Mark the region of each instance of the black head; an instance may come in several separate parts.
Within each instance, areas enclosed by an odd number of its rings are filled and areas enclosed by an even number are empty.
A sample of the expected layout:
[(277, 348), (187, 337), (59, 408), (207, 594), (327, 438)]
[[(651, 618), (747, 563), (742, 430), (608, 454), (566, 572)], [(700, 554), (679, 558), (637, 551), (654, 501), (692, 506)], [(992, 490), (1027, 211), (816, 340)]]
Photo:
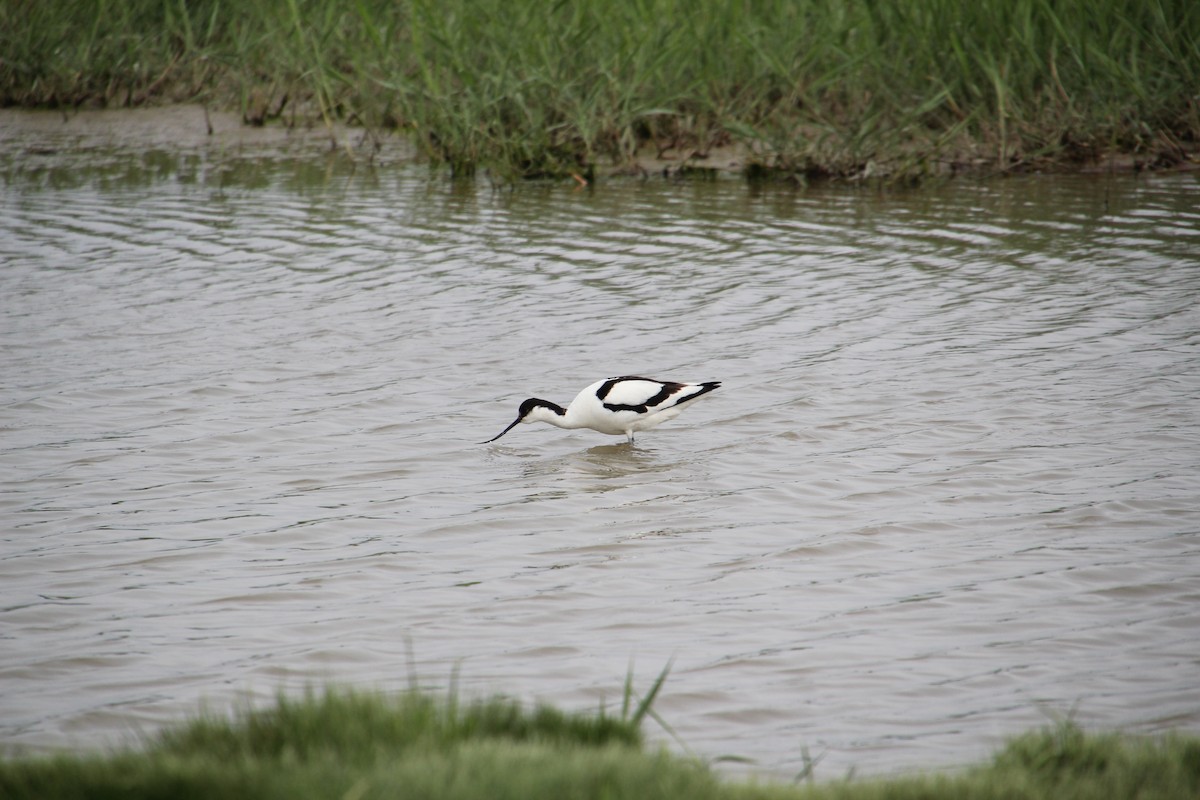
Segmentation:
[(556, 404), (551, 402), (535, 398), (529, 398), (522, 402), (519, 408), (517, 418), (504, 429), (499, 435), (481, 443), (490, 443), (502, 437), (514, 427), (521, 422), (526, 421), (530, 413), (536, 408), (546, 408), (553, 411), (561, 417), (566, 411)]

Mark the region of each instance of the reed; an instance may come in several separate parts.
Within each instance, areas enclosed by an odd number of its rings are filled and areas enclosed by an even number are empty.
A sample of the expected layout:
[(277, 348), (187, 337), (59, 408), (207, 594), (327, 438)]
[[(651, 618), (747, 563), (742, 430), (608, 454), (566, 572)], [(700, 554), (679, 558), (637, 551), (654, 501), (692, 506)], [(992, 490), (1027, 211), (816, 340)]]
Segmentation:
[(431, 159), (465, 175), (484, 165), (507, 176), (560, 175), (631, 162), (640, 151), (700, 157), (716, 146), (743, 148), (749, 163), (773, 172), (814, 176), (915, 175), (978, 163), (1002, 170), (1077, 162), (1122, 152), (1148, 166), (1178, 163), (1194, 155), (1200, 135), (1200, 5), (1188, 0), (912, 0), (714, 0), (701, 4), (670, 0), (255, 0), (97, 0), (0, 3), (0, 102), (23, 105), (136, 104), (165, 99), (240, 106), (249, 122), (308, 115), (409, 132)]

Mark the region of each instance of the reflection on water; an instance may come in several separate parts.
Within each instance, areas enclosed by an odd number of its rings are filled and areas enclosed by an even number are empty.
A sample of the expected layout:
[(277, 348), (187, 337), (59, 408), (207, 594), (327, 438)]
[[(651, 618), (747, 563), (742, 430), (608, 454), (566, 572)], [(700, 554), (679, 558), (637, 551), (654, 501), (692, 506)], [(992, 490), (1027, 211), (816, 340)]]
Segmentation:
[[(1200, 409), (1200, 192), (1192, 176), (1025, 178), (898, 193), (750, 188), (737, 181), (612, 183), (584, 193), (565, 186), (448, 186), (415, 169), (348, 170), (258, 159), (254, 179), (238, 180), (239, 165), (202, 152), (173, 157), (125, 153), (5, 163), (0, 225), (1, 400), (0, 743), (9, 748), (101, 744), (196, 709), (325, 681), (396, 688), (407, 686), (407, 639), (430, 686), (444, 685), (459, 664), (464, 687), (586, 707), (617, 698), (631, 662), (642, 685), (674, 663), (658, 709), (692, 748), (711, 759), (733, 753), (781, 776), (801, 771), (806, 746), (826, 777), (980, 759), (1005, 736), (1072, 710), (1083, 724), (1143, 731), (1200, 727), (1197, 663)], [(483, 447), (527, 395), (563, 400), (594, 379), (625, 373), (725, 383), (712, 399), (629, 445), (591, 432), (525, 425)]]

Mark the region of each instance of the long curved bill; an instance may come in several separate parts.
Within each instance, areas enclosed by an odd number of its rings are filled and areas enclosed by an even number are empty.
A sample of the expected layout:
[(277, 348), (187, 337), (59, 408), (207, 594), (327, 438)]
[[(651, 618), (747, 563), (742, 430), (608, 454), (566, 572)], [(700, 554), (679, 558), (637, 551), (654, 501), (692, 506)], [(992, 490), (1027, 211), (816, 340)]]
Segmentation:
[(491, 439), (490, 439), (480, 443), (482, 444), (490, 443), (500, 438), (522, 421), (520, 415), (516, 420), (508, 426), (499, 434)]

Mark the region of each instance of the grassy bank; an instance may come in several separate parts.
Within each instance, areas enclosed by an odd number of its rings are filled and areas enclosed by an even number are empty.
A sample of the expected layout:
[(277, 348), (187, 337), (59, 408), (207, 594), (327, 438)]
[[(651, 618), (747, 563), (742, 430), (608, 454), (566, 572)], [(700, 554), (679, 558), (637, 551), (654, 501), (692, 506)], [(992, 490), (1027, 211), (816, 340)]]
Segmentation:
[(0, 760), (0, 795), (9, 800), (75, 798), (289, 798), (498, 798), (714, 799), (769, 798), (964, 798), (1182, 799), (1200, 796), (1200, 738), (1178, 736), (1155, 741), (1086, 734), (1071, 726), (1029, 734), (1011, 742), (987, 764), (950, 773), (892, 779), (816, 781), (795, 785), (723, 781), (702, 764), (642, 747), (638, 715), (568, 714), (548, 708), (526, 710), (511, 701), (496, 699), (459, 706), (417, 694), (392, 696), (332, 691), (298, 700), (280, 700), (274, 708), (245, 713), (236, 719), (202, 718), (161, 734), (142, 748), (101, 756), (66, 756)]
[(698, 162), (714, 148), (736, 147), (750, 172), (861, 177), (872, 174), (911, 177), (957, 169), (1015, 169), (1085, 163), (1123, 153), (1145, 167), (1177, 165), (1195, 155), (1200, 137), (1200, 5), (1190, 0), (916, 0), (717, 0), (691, 4), (674, 0), (161, 0), (20, 0), (0, 4), (0, 103), (27, 106), (127, 105), (186, 100), (239, 108), (250, 123), (318, 117), (410, 132), (430, 158), (464, 174), (484, 165), (511, 176), (582, 174), (606, 165), (631, 166), (640, 152)]

